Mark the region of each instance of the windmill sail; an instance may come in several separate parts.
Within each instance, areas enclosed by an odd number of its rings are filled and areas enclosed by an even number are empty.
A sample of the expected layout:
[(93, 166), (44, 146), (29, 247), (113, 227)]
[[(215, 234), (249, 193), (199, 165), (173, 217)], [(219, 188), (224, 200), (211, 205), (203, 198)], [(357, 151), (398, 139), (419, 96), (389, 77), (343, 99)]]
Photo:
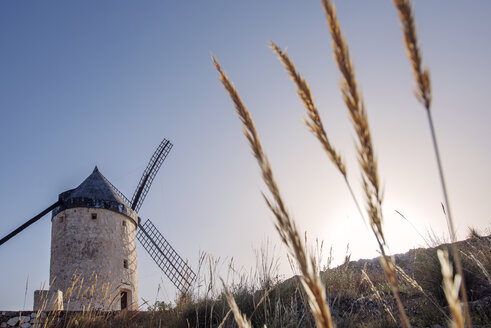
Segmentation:
[(183, 259), (178, 254), (162, 235), (150, 220), (146, 220), (144, 224), (139, 226), (137, 233), (137, 238), (155, 262), (181, 293), (185, 293), (190, 288), (192, 283), (196, 277), (196, 275)]
[(60, 203), (61, 202), (57, 201), (49, 207), (19, 227), (6, 236), (0, 240), (0, 245), (4, 244), (7, 241), (40, 219), (48, 213), (57, 207)]
[(159, 146), (151, 158), (142, 176), (133, 196), (130, 204), (132, 209), (136, 212), (138, 212), (144, 200), (155, 177), (163, 162), (167, 156), (171, 149), (173, 145), (167, 139), (163, 139)]

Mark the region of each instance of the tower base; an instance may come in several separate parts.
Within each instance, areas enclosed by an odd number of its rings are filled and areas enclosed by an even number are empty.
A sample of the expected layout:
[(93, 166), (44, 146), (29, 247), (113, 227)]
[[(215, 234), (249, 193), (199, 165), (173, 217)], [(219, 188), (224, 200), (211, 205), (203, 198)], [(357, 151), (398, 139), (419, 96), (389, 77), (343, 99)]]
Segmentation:
[(63, 292), (59, 290), (54, 291), (46, 290), (35, 290), (34, 293), (34, 300), (33, 311), (59, 311), (63, 310)]

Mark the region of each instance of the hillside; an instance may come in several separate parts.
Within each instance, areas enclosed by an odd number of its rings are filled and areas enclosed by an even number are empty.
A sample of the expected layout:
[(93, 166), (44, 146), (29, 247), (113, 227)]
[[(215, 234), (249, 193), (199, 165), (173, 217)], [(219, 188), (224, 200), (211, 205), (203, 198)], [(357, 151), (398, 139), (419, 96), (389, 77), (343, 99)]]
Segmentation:
[[(378, 326), (375, 322), (389, 318), (388, 314), (382, 319), (387, 312), (384, 308), (384, 303), (395, 317), (397, 317), (397, 309), (378, 258), (375, 259), (352, 261), (322, 273), (322, 277), (332, 304), (333, 311), (336, 315), (338, 326), (353, 326), (350, 322), (371, 322), (373, 327)], [(445, 316), (448, 312), (446, 301), (441, 285), (442, 278), (440, 266), (436, 253), (438, 249), (449, 249), (450, 244), (443, 244), (436, 247), (414, 249), (402, 254), (395, 255), (395, 262), (402, 270), (398, 277), (401, 288), (401, 296), (407, 312), (413, 325), (420, 326), (442, 325), (446, 322)], [(474, 325), (483, 325), (487, 327), (491, 326), (491, 278), (489, 274), (491, 270), (491, 236), (482, 237), (475, 235), (470, 238), (456, 244), (462, 255), (470, 307)], [(363, 268), (380, 296), (376, 296), (367, 279), (362, 274)]]
[[(190, 295), (183, 296), (173, 305), (158, 301), (146, 311), (86, 312), (54, 312), (42, 313), (22, 312), (2, 312), (0, 316), (0, 327), (10, 327), (8, 322), (18, 326), (25, 316), (30, 323), (28, 327), (41, 323), (40, 327), (230, 327), (236, 326), (223, 293), (216, 296), (197, 297)], [(321, 272), (321, 278), (326, 287), (327, 295), (333, 318), (338, 328), (349, 327), (399, 327), (397, 309), (378, 258), (365, 260), (352, 261), (348, 259), (343, 265)], [(448, 319), (448, 308), (441, 287), (442, 278), (436, 253), (438, 249), (448, 249), (450, 244), (443, 244), (436, 247), (415, 249), (393, 256), (399, 268), (398, 277), (402, 300), (413, 327), (444, 328)], [(274, 277), (261, 277), (259, 288), (244, 283), (227, 287), (232, 293), (240, 310), (251, 320), (253, 327), (316, 327), (298, 276), (282, 281), (276, 281)], [(491, 235), (481, 236), (474, 233), (469, 239), (455, 243), (462, 255), (473, 327), (491, 327)]]
[[(366, 260), (349, 261), (338, 267), (321, 272), (321, 278), (325, 285), (334, 321), (338, 327), (399, 327), (391, 317), (398, 318), (397, 308), (378, 258)], [(395, 261), (401, 270), (398, 275), (402, 300), (412, 325), (416, 327), (446, 327), (448, 310), (444, 294), (441, 288), (442, 277), (436, 249), (448, 249), (451, 244), (443, 244), (436, 247), (414, 249), (402, 254), (395, 255)], [(297, 276), (256, 291), (243, 286), (231, 287), (236, 301), (241, 311), (251, 320), (254, 327), (261, 327), (265, 324), (269, 327), (315, 327), (314, 322), (309, 310), (307, 301), (298, 278)], [(455, 243), (462, 256), (473, 326), (478, 327), (491, 327), (491, 256), (491, 235), (481, 236), (474, 233), (469, 239)], [(218, 326), (228, 311), (228, 307), (222, 295), (214, 300), (204, 299), (179, 303), (176, 307), (166, 310), (167, 314), (173, 314), (174, 323), (177, 327), (185, 320), (183, 327), (189, 323), (191, 327), (197, 326), (201, 327)], [(225, 326), (233, 326), (231, 318), (227, 318)], [(368, 278), (363, 276), (362, 270), (366, 272)]]

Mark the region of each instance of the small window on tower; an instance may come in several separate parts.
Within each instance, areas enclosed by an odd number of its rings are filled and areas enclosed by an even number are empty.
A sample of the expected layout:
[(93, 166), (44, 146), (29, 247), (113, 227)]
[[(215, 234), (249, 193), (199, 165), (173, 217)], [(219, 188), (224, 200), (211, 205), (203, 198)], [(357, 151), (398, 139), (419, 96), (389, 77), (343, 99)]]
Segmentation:
[(92, 213), (92, 216), (91, 216), (93, 220), (96, 220), (97, 218), (97, 214), (96, 213)]
[(123, 265), (126, 270), (128, 267), (128, 261), (127, 260), (123, 260)]
[(64, 221), (64, 216), (60, 216), (60, 217), (59, 221), (62, 222)]
[(126, 220), (123, 220), (122, 223), (123, 226), (126, 226)]

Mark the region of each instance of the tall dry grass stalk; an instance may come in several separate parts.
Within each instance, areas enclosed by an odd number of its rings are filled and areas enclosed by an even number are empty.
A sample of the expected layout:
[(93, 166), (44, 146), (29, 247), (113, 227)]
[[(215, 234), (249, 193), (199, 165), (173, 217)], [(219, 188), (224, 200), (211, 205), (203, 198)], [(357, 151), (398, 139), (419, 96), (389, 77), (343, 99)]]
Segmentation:
[(289, 251), (295, 259), (302, 274), (301, 279), (302, 284), (308, 296), (309, 304), (315, 320), (317, 327), (334, 327), (326, 299), (325, 290), (320, 280), (318, 272), (315, 271), (314, 259), (308, 256), (297, 228), (290, 216), (282, 199), (270, 165), (261, 145), (253, 120), (248, 110), (241, 99), (237, 91), (221, 68), (217, 60), (212, 57), (215, 66), (220, 75), (220, 79), (224, 87), (227, 91), (235, 106), (236, 111), (243, 125), (243, 131), (261, 170), (263, 179), (271, 194), (271, 198), (263, 194), (266, 203), (276, 218), (275, 227), (283, 242), (287, 247)]
[(427, 68), (423, 68), (421, 52), (419, 47), (416, 29), (416, 25), (414, 19), (410, 2), (407, 0), (393, 0), (398, 12), (404, 36), (404, 41), (406, 48), (406, 53), (409, 58), (417, 86), (415, 93), (416, 98), (421, 102), (428, 112), (430, 111), (432, 96), (429, 70)]
[(329, 140), (313, 98), (309, 85), (296, 68), (293, 62), (289, 57), (286, 52), (281, 49), (278, 45), (273, 42), (269, 42), (272, 49), (278, 56), (288, 74), (297, 87), (297, 92), (307, 112), (307, 117), (303, 119), (304, 122), (310, 130), (320, 142), (328, 156), (338, 170), (342, 175), (353, 200), (364, 223), (366, 225), (365, 217), (357, 200), (347, 176), (346, 166), (343, 160), (339, 154), (331, 144)]
[(369, 285), (369, 286), (375, 297), (382, 305), (384, 309), (394, 323), (398, 323), (397, 322), (394, 316), (383, 299), (370, 278), (366, 272), (364, 267), (361, 272), (362, 272), (362, 280), (366, 281)]
[(348, 46), (342, 34), (334, 5), (330, 0), (322, 0), (322, 4), (324, 8), (330, 32), (333, 42), (334, 57), (342, 76), (342, 80), (340, 86), (344, 101), (348, 109), (349, 115), (352, 122), (358, 138), (356, 145), (358, 156), (358, 160), (362, 170), (363, 189), (365, 194), (366, 204), (371, 227), (376, 239), (382, 254), (382, 263), (398, 306), (401, 322), (404, 327), (411, 327), (399, 295), (399, 289), (395, 272), (394, 265), (391, 258), (387, 256), (385, 239), (382, 227), (383, 216), (382, 213), (382, 192), (380, 186), (378, 175), (377, 164), (368, 121), (362, 97), (358, 89), (353, 66), (349, 53)]
[(341, 157), (331, 144), (328, 138), (312, 95), (308, 84), (296, 69), (294, 64), (289, 57), (286, 52), (281, 50), (278, 45), (273, 42), (270, 42), (271, 49), (278, 55), (286, 70), (297, 87), (297, 93), (302, 101), (307, 111), (307, 118), (303, 118), (304, 122), (321, 143), (329, 157), (334, 164), (346, 180), (347, 174), (345, 164)]
[[(412, 9), (411, 4), (409, 0), (392, 0), (397, 10), (404, 37), (406, 52), (410, 62), (417, 87), (415, 93), (416, 97), (426, 110), (431, 134), (432, 141), (436, 158), (441, 185), (443, 194), (446, 211), (447, 224), (452, 243), (452, 251), (456, 265), (457, 273), (462, 277), (464, 277), (463, 273), (462, 262), (457, 247), (455, 246), (456, 238), (455, 231), (444, 174), (432, 116), (431, 105), (432, 96), (431, 89), (430, 77), (428, 69), (423, 68), (421, 52), (418, 42), (416, 26)], [(462, 279), (461, 287), (461, 296), (464, 303), (464, 310), (466, 321), (466, 326), (471, 328), (471, 320), (468, 305), (467, 295), (464, 278)]]
[(453, 274), (452, 266), (448, 257), (448, 253), (441, 250), (437, 250), (437, 254), (441, 265), (441, 270), (443, 278), (443, 288), (449, 307), (452, 317), (450, 324), (452, 328), (464, 328), (464, 318), (461, 307), (459, 297), (459, 291), (462, 278), (459, 274), (456, 274), (454, 279)]
[(25, 310), (25, 305), (27, 297), (27, 295), (29, 284), (29, 274), (26, 279), (25, 295), (24, 296), (23, 310)]
[(415, 288), (429, 301), (443, 314), (443, 316), (449, 319), (448, 315), (445, 312), (432, 295), (429, 294), (425, 292), (425, 291), (418, 282), (409, 276), (401, 267), (396, 264), (395, 265), (395, 270), (399, 273), (401, 277), (413, 287)]
[(247, 319), (246, 315), (242, 314), (237, 305), (233, 296), (230, 291), (226, 288), (225, 283), (224, 284), (222, 280), (225, 295), (228, 303), (232, 312), (234, 316), (234, 318), (239, 328), (251, 328), (251, 322)]
[(397, 210), (394, 210), (396, 213), (408, 223), (410, 224), (413, 229), (421, 238), (425, 243), (428, 248), (432, 247), (432, 246), (424, 235), (420, 233), (420, 232), (414, 225), (404, 214)]
[(226, 314), (222, 320), (223, 321), (219, 324), (218, 328), (220, 328), (224, 327), (225, 324), (230, 314), (231, 312), (232, 314), (232, 309), (230, 309)]
[(408, 275), (401, 267), (396, 264), (395, 266), (395, 270), (402, 276), (404, 280), (408, 282), (411, 286), (415, 288), (424, 295), (426, 294), (423, 289), (416, 280), (415, 280)]
[(467, 255), (465, 252), (461, 252), (462, 254), (475, 262), (478, 267), (481, 271), (483, 275), (487, 280), (490, 285), (491, 285), (491, 276), (486, 269), (482, 262), (478, 259), (470, 252)]

